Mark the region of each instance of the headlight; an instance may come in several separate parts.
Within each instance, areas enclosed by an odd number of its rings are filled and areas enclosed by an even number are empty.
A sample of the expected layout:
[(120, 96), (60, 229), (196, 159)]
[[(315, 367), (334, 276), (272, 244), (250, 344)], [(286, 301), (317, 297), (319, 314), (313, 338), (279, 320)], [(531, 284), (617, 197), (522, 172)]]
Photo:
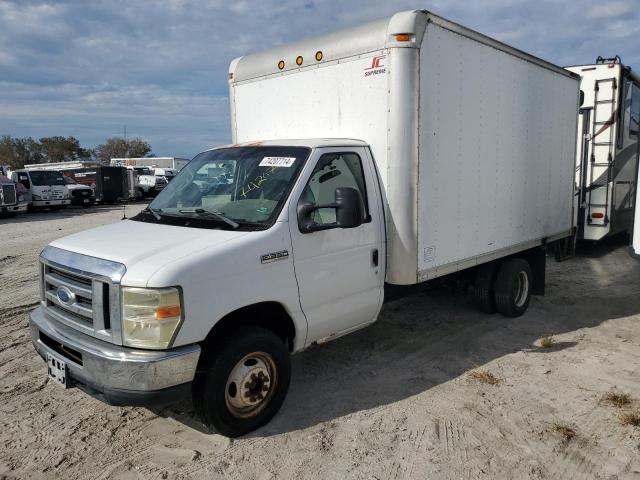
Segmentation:
[(18, 202), (22, 203), (25, 200), (23, 195), (18, 195)]
[(41, 196), (36, 194), (33, 194), (32, 197), (33, 200), (41, 200)]
[(127, 287), (122, 287), (122, 322), (123, 342), (126, 346), (154, 349), (163, 349), (169, 347), (183, 319), (180, 290), (176, 288), (164, 288), (154, 289)]

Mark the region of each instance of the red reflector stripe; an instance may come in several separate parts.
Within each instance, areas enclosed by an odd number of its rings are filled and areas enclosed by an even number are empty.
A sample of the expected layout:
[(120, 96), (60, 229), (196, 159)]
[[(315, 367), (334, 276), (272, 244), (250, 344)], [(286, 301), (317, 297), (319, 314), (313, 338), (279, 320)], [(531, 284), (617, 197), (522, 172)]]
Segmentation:
[(604, 214), (602, 213), (592, 213), (591, 217), (594, 218), (599, 219), (604, 217)]

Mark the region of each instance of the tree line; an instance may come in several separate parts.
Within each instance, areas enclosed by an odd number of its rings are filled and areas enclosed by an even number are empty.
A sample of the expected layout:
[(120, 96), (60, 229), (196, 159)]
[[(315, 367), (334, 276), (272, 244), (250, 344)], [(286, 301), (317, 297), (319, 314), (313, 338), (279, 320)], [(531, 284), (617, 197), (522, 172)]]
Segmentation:
[(105, 142), (92, 149), (83, 148), (80, 144), (79, 140), (72, 136), (66, 137), (60, 136), (44, 137), (37, 140), (30, 137), (22, 138), (13, 137), (8, 135), (2, 135), (0, 139), (0, 165), (8, 165), (14, 169), (21, 168), (27, 164), (48, 163), (83, 160), (95, 160), (108, 165), (111, 158), (136, 157), (150, 156), (152, 151), (150, 144), (140, 138), (125, 139), (118, 137), (107, 138)]

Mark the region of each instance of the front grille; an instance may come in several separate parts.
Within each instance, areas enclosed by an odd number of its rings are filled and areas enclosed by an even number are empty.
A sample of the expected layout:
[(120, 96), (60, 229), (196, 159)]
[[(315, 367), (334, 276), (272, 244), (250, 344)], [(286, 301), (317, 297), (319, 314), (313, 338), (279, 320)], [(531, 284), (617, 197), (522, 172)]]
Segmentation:
[(120, 282), (127, 268), (121, 263), (68, 251), (47, 245), (40, 255), (41, 295), (42, 305), (45, 314), (51, 321), (114, 344), (122, 345), (122, 338), (120, 320)]
[(91, 191), (87, 189), (77, 189), (71, 191), (72, 196), (76, 197), (85, 198), (90, 197), (91, 195)]
[(42, 288), (45, 311), (54, 319), (66, 325), (97, 337), (111, 340), (111, 333), (110, 284), (102, 280), (83, 275), (77, 272), (49, 265), (45, 263), (42, 267)]
[(16, 189), (15, 185), (2, 185), (0, 200), (0, 204), (5, 205), (13, 205), (17, 203)]

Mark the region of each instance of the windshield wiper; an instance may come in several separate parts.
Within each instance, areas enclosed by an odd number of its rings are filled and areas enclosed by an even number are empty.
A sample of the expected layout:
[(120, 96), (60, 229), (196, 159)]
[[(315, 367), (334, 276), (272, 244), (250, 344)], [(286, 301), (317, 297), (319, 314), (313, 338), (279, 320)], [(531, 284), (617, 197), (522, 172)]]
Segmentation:
[(238, 223), (226, 217), (222, 214), (218, 212), (211, 211), (200, 208), (194, 209), (182, 209), (178, 211), (181, 213), (194, 213), (200, 215), (211, 216), (226, 223), (235, 229), (239, 228), (240, 226)]
[(149, 207), (147, 207), (141, 211), (143, 212), (147, 212), (152, 214), (156, 220), (160, 221), (162, 217), (161, 216), (158, 212), (162, 212), (162, 209), (153, 209)]

